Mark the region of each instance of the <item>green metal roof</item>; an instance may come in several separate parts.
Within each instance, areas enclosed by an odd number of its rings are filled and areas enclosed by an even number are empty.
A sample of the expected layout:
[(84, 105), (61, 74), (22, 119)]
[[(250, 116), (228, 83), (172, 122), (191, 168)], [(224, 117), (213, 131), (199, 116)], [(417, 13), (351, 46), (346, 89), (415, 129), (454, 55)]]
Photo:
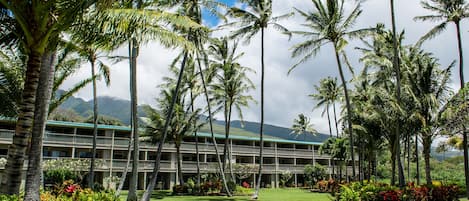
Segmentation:
[[(93, 129), (94, 127), (95, 126), (91, 123), (72, 122), (60, 121), (48, 120), (47, 123), (48, 126), (54, 126), (67, 127), (86, 128)], [(123, 131), (131, 131), (131, 128), (127, 126), (120, 126), (110, 125), (98, 124), (98, 129), (114, 130)]]
[[(60, 121), (48, 120), (47, 123), (48, 126), (67, 127), (82, 128), (93, 129), (93, 123), (68, 122), (64, 121)], [(321, 145), (321, 142), (289, 140), (280, 138), (276, 138), (268, 136), (264, 136), (264, 141), (269, 142), (288, 143), (293, 144), (316, 145)], [(126, 131), (130, 132), (131, 128), (127, 126), (123, 126), (107, 125), (99, 124), (98, 129), (114, 130), (119, 131)], [(259, 137), (245, 136), (238, 135), (234, 134), (230, 134), (229, 138), (236, 140), (259, 141)], [(16, 120), (13, 118), (9, 118), (1, 117), (0, 122), (7, 122), (12, 123)], [(205, 137), (211, 137), (211, 134), (206, 132), (198, 132), (198, 136)], [(224, 139), (225, 135), (214, 133), (214, 137), (220, 139)]]
[[(314, 145), (319, 145), (323, 144), (321, 142), (303, 141), (289, 140), (278, 138), (272, 138), (266, 137), (265, 136), (264, 141), (269, 142), (287, 143), (294, 144)], [(239, 140), (256, 141), (260, 141), (259, 137), (254, 137), (242, 136), (230, 134), (229, 138), (232, 139)], [(210, 133), (202, 132), (197, 132), (198, 136), (207, 137), (211, 137), (211, 135)], [(215, 138), (224, 139), (225, 137), (224, 135), (218, 134), (215, 133), (214, 136)]]

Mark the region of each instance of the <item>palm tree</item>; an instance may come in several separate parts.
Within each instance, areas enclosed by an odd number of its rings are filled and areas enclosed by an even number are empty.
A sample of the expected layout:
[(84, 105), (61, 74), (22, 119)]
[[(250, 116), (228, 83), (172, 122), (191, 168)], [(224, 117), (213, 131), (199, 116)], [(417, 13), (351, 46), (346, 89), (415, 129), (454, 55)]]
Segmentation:
[(235, 179), (231, 164), (231, 155), (228, 149), (232, 111), (234, 106), (239, 116), (241, 122), (243, 122), (242, 107), (247, 107), (250, 101), (254, 101), (253, 97), (247, 94), (249, 91), (255, 88), (253, 83), (247, 76), (247, 72), (253, 72), (250, 68), (242, 66), (236, 61), (244, 54), (236, 54), (237, 42), (235, 42), (230, 48), (227, 37), (219, 39), (214, 39), (208, 50), (211, 57), (210, 67), (214, 74), (212, 80), (213, 84), (210, 86), (214, 101), (217, 106), (216, 111), (223, 111), (225, 122), (225, 140), (223, 156), (225, 161), (223, 167), (225, 171), (225, 164), (228, 163), (232, 180)]
[(425, 172), (427, 184), (432, 184), (430, 164), (430, 155), (432, 140), (439, 135), (441, 115), (443, 111), (441, 108), (450, 99), (448, 94), (449, 90), (448, 85), (450, 73), (450, 70), (454, 64), (454, 62), (445, 69), (439, 69), (440, 65), (435, 57), (428, 53), (417, 49), (411, 53), (409, 60), (413, 61), (414, 65), (408, 65), (405, 74), (408, 88), (407, 93), (411, 94), (414, 99), (416, 107), (412, 114), (421, 120), (421, 128), (418, 132), (421, 136), (423, 148), (423, 153), (425, 161)]
[(326, 0), (325, 4), (322, 0), (312, 0), (315, 10), (314, 12), (306, 12), (296, 9), (299, 14), (305, 18), (306, 24), (303, 25), (310, 30), (308, 31), (297, 31), (292, 32), (309, 38), (304, 42), (297, 44), (293, 47), (292, 57), (296, 57), (303, 56), (303, 58), (288, 71), (290, 72), (300, 64), (305, 62), (310, 58), (318, 53), (321, 47), (328, 43), (332, 43), (335, 53), (336, 60), (343, 88), (346, 104), (347, 112), (348, 130), (351, 152), (353, 176), (355, 179), (355, 159), (353, 146), (354, 144), (353, 138), (351, 116), (352, 118), (349, 96), (340, 58), (340, 54), (344, 54), (344, 48), (347, 43), (346, 37), (354, 38), (367, 33), (373, 29), (361, 29), (350, 31), (359, 15), (361, 14), (360, 3), (358, 3), (348, 16), (345, 15), (344, 10), (344, 0)]
[(328, 154), (330, 155), (332, 159), (337, 159), (341, 161), (341, 164), (339, 164), (339, 181), (342, 180), (342, 167), (344, 163), (349, 156), (348, 155), (350, 154), (348, 149), (346, 148), (349, 147), (348, 143), (349, 143), (347, 139), (345, 138), (338, 138), (330, 137), (321, 145), (319, 149), (319, 153), (324, 154), (322, 153)]
[[(212, 128), (212, 115), (210, 106), (210, 102), (208, 97), (208, 93), (201, 65), (200, 64), (200, 58), (206, 58), (206, 56), (203, 52), (203, 46), (207, 39), (208, 30), (202, 27), (202, 11), (201, 6), (208, 7), (211, 12), (217, 11), (214, 6), (223, 4), (213, 1), (207, 0), (203, 1), (195, 0), (180, 0), (182, 1), (164, 2), (163, 5), (170, 6), (174, 6), (180, 4), (183, 6), (178, 10), (180, 15), (185, 16), (190, 19), (200, 27), (191, 27), (175, 26), (176, 30), (183, 35), (185, 39), (193, 44), (195, 48), (189, 47), (183, 48), (181, 66), (175, 91), (178, 91), (180, 87), (180, 83), (184, 76), (184, 70), (189, 59), (194, 57), (197, 62), (200, 77), (207, 103), (208, 116), (209, 120), (210, 128)], [(161, 157), (161, 153), (164, 140), (162, 140), (158, 146), (157, 160), (155, 160), (155, 165), (150, 182), (145, 192), (142, 197), (142, 200), (149, 201), (151, 193), (155, 186), (159, 168), (159, 158)], [(228, 189), (222, 167), (221, 160), (218, 154), (218, 148), (214, 136), (213, 129), (211, 129), (212, 138), (217, 158), (219, 169), (221, 173), (224, 188), (229, 196), (232, 196)], [(163, 139), (167, 138), (166, 137), (168, 123), (165, 126), (165, 132), (163, 132)], [(171, 110), (167, 115), (167, 119), (171, 119), (172, 113)], [(195, 98), (191, 91), (191, 100)], [(175, 102), (175, 98), (173, 102)]]
[[(447, 25), (452, 22), (455, 25), (458, 44), (458, 52), (460, 87), (460, 89), (464, 88), (465, 83), (464, 78), (464, 73), (462, 41), (461, 36), (460, 24), (462, 20), (469, 17), (469, 4), (467, 4), (465, 0), (431, 0), (427, 1), (422, 1), (421, 4), (424, 8), (435, 13), (434, 15), (419, 16), (414, 18), (415, 20), (428, 21), (437, 21), (442, 22), (434, 27), (426, 34), (420, 39), (420, 43), (424, 41), (432, 38), (446, 29)], [(462, 127), (463, 129), (464, 160), (465, 174), (466, 184), (466, 188), (469, 189), (469, 154), (467, 145), (468, 143), (467, 136), (466, 127), (463, 123)], [(469, 190), (466, 195), (469, 199)]]
[[(193, 47), (185, 38), (170, 31), (163, 23), (167, 23), (184, 28), (200, 28), (200, 26), (189, 19), (175, 14), (164, 12), (154, 8), (156, 2), (145, 2), (140, 1), (119, 5), (103, 14), (98, 23), (103, 33), (112, 33), (116, 38), (110, 46), (116, 47), (126, 43), (129, 48), (129, 56), (131, 96), (131, 127), (133, 139), (133, 152), (132, 170), (127, 200), (132, 201), (137, 200), (138, 161), (139, 147), (139, 140), (137, 112), (137, 74), (137, 60), (139, 49), (139, 44), (152, 40), (158, 40), (162, 45), (166, 47), (183, 46), (189, 49)], [(159, 163), (160, 157), (157, 157), (156, 163)], [(172, 114), (170, 112), (167, 119), (170, 119)]]
[(278, 21), (289, 17), (294, 13), (290, 13), (274, 17), (272, 15), (272, 0), (263, 0), (257, 1), (241, 0), (241, 2), (246, 4), (246, 8), (244, 9), (233, 7), (229, 9), (227, 15), (239, 19), (239, 21), (226, 24), (225, 26), (236, 26), (240, 27), (231, 32), (231, 38), (244, 37), (246, 42), (249, 42), (251, 38), (259, 32), (261, 32), (261, 99), (260, 103), (261, 107), (261, 115), (259, 135), (260, 135), (259, 168), (258, 176), (255, 193), (252, 197), (257, 199), (258, 195), (262, 176), (263, 150), (264, 143), (263, 139), (264, 117), (264, 68), (265, 70), (264, 61), (264, 32), (268, 27), (269, 25), (282, 32), (290, 36), (290, 34), (285, 27), (277, 23)]
[(317, 132), (314, 128), (312, 122), (311, 124), (310, 119), (303, 114), (299, 114), (297, 119), (294, 119), (294, 121), (291, 130), (293, 131), (290, 133), (297, 135), (303, 135), (307, 133), (315, 135)]
[[(28, 57), (22, 101), (19, 108), (18, 116), (13, 143), (10, 147), (9, 155), (5, 169), (6, 177), (2, 182), (2, 186), (7, 187), (1, 189), (1, 192), (7, 194), (18, 194), (22, 173), (24, 159), (29, 142), (30, 133), (32, 129), (35, 112), (36, 92), (39, 85), (47, 85), (46, 83), (49, 79), (45, 78), (39, 81), (41, 65), (41, 59), (47, 51), (54, 51), (53, 43), (60, 33), (72, 26), (77, 17), (82, 15), (90, 6), (94, 5), (97, 1), (76, 1), (72, 2), (59, 0), (43, 2), (19, 1), (10, 1), (2, 0), (0, 3), (0, 19), (3, 21), (14, 22), (15, 25), (7, 29), (11, 33), (19, 39), (21, 46), (26, 52)], [(38, 120), (44, 120), (35, 122), (38, 126), (37, 128), (45, 129), (45, 118), (38, 118)], [(48, 104), (47, 94), (37, 101), (42, 103), (43, 106)], [(40, 145), (38, 141), (31, 141), (31, 145), (35, 146)], [(32, 156), (40, 159), (41, 151), (37, 151), (38, 156)], [(33, 139), (42, 139), (42, 136), (37, 136)], [(35, 196), (39, 200), (39, 190)], [(103, 7), (99, 5), (95, 7)]]
[[(395, 69), (396, 83), (396, 96), (397, 104), (400, 105), (401, 103), (401, 93), (400, 62), (399, 53), (398, 40), (396, 34), (396, 22), (395, 15), (394, 0), (390, 0), (391, 17), (392, 27), (393, 49), (393, 68)], [(400, 127), (401, 123), (399, 120), (396, 122), (395, 131), (395, 138), (398, 140), (395, 140), (395, 150), (397, 151), (396, 155), (400, 156), (400, 134), (401, 130)], [(398, 169), (399, 181), (399, 185), (402, 189), (405, 185), (405, 181), (404, 174), (400, 158), (401, 157), (398, 157)]]
[[(189, 92), (190, 88), (185, 88), (177, 93), (177, 102), (174, 106), (173, 116), (170, 122), (170, 127), (168, 132), (170, 140), (174, 143), (176, 148), (177, 168), (177, 172), (179, 179), (179, 184), (183, 186), (184, 182), (182, 172), (182, 158), (180, 148), (184, 137), (191, 134), (194, 130), (201, 126), (193, 125), (194, 124), (199, 115), (200, 109), (193, 112), (191, 111), (191, 105), (187, 105), (192, 101), (186, 98)], [(168, 109), (172, 100), (175, 91), (173, 90), (175, 86), (173, 82), (177, 80), (172, 79), (170, 85), (172, 86), (164, 85), (165, 87), (169, 87), (169, 89), (163, 89), (161, 93), (162, 94), (158, 100), (159, 110), (155, 110), (148, 105), (145, 109), (149, 117), (149, 118), (146, 122), (146, 136), (150, 137), (152, 143), (155, 143), (161, 140), (166, 119), (161, 118), (169, 112)]]
[[(76, 46), (79, 52), (78, 53), (88, 61), (91, 67), (92, 86), (93, 96), (93, 130), (92, 153), (92, 157), (91, 159), (88, 177), (88, 187), (94, 190), (94, 174), (96, 154), (96, 140), (98, 132), (98, 109), (96, 79), (99, 77), (104, 77), (105, 82), (108, 87), (110, 84), (110, 68), (99, 58), (101, 57), (98, 52), (103, 49), (102, 45), (97, 44), (97, 41), (92, 40), (104, 40), (102, 39), (98, 39), (100, 35), (93, 24), (86, 24), (86, 23), (73, 30), (72, 39)], [(96, 64), (99, 68), (100, 74), (96, 76)]]
[(319, 86), (315, 85), (314, 87), (317, 92), (318, 93), (314, 94), (308, 95), (317, 101), (315, 108), (322, 107), (325, 103), (325, 107), (324, 110), (321, 115), (327, 114), (329, 129), (330, 135), (332, 138), (332, 129), (330, 117), (329, 108), (331, 104), (333, 105), (334, 119), (335, 120), (336, 136), (338, 137), (339, 134), (335, 107), (335, 103), (337, 100), (340, 93), (340, 90), (337, 85), (337, 78), (328, 77), (320, 80), (320, 82)]

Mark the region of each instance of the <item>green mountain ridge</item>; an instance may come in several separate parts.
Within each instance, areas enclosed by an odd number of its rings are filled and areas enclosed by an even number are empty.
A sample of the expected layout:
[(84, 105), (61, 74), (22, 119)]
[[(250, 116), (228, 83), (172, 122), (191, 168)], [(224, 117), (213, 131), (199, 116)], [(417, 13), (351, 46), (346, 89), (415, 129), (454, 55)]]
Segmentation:
[[(98, 96), (98, 110), (99, 114), (116, 118), (126, 125), (130, 125), (130, 101), (114, 97), (104, 96)], [(291, 129), (267, 124), (264, 124), (264, 133), (267, 138), (281, 139), (303, 141), (308, 141), (321, 142), (328, 138), (330, 135), (320, 134), (307, 134), (299, 136), (291, 134), (292, 133)], [(88, 117), (92, 115), (92, 108), (93, 102), (92, 100), (86, 101), (84, 99), (75, 97), (72, 96), (63, 103), (59, 108), (67, 110), (72, 110), (84, 117)], [(231, 134), (250, 137), (258, 137), (259, 128), (260, 124), (256, 122), (252, 122), (246, 121), (242, 124), (240, 120), (236, 120), (231, 122)], [(214, 120), (214, 132), (220, 134), (225, 134), (224, 121)], [(147, 116), (143, 110), (143, 106), (138, 106), (138, 113), (141, 118)], [(206, 125), (200, 130), (204, 132), (209, 132), (209, 127)], [(200, 118), (206, 118), (205, 116)]]

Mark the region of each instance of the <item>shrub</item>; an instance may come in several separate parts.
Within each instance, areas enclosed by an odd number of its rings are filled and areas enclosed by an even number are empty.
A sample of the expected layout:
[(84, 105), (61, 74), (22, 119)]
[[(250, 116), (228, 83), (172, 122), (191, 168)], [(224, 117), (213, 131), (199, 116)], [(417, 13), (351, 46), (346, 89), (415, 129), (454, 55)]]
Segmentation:
[(250, 188), (251, 187), (249, 183), (245, 181), (243, 182), (242, 183), (242, 187), (246, 188)]
[(352, 201), (357, 200), (357, 196), (359, 201), (457, 201), (459, 188), (455, 185), (443, 186), (416, 186), (412, 183), (409, 183), (405, 189), (401, 190), (389, 185), (380, 183), (366, 183), (362, 184), (358, 182), (354, 182), (346, 185), (341, 185), (340, 194), (337, 198), (337, 200), (344, 201)]
[(237, 188), (237, 184), (233, 181), (228, 181), (227, 184), (228, 190), (231, 192), (235, 192)]
[(320, 165), (316, 165), (314, 166), (310, 164), (304, 166), (304, 173), (306, 181), (307, 184), (311, 187), (313, 187), (319, 180), (323, 180), (324, 179), (326, 175), (326, 171), (324, 167)]
[(358, 192), (347, 186), (343, 186), (340, 194), (339, 201), (360, 201), (360, 196), (359, 192)]
[(62, 184), (64, 181), (69, 180), (77, 181), (78, 177), (75, 173), (67, 169), (60, 168), (58, 169), (54, 169), (46, 171), (44, 180), (45, 178), (46, 183), (58, 185), (56, 184)]
[(175, 195), (181, 194), (185, 194), (188, 193), (188, 186), (186, 185), (176, 185), (172, 187), (174, 188), (173, 189), (172, 193)]
[(18, 196), (16, 195), (10, 195), (0, 194), (0, 200), (3, 201), (18, 201), (20, 200)]
[(235, 195), (246, 196), (244, 195), (249, 195), (253, 194), (253, 189), (249, 188), (239, 187), (238, 186), (235, 192)]

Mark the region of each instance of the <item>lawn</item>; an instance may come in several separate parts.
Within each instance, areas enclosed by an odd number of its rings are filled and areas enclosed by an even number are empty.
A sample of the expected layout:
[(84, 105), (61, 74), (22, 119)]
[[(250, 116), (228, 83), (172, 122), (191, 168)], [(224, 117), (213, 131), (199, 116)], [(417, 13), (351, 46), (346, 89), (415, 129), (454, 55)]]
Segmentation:
[[(307, 200), (322, 201), (329, 201), (333, 200), (329, 193), (312, 193), (306, 190), (300, 189), (289, 188), (287, 189), (262, 189), (260, 195), (260, 201), (303, 201)], [(172, 196), (170, 191), (154, 191), (151, 201), (247, 201), (251, 200), (249, 196), (236, 196), (231, 198), (219, 196)], [(127, 193), (128, 192), (124, 191), (121, 196), (121, 200), (124, 201), (126, 200)], [(465, 198), (461, 198), (460, 201), (469, 201)], [(144, 192), (139, 192), (140, 196)]]
[[(330, 195), (326, 193), (312, 193), (306, 190), (298, 189), (262, 189), (260, 195), (259, 200), (264, 201), (302, 201), (306, 200), (323, 201), (328, 201), (332, 200)], [(171, 196), (170, 192), (166, 191), (155, 191), (153, 195), (151, 200), (154, 201), (158, 200), (165, 201), (226, 201), (246, 201), (251, 200), (249, 196), (236, 196), (231, 198), (218, 196)], [(120, 200), (125, 200), (127, 192), (123, 192)]]

